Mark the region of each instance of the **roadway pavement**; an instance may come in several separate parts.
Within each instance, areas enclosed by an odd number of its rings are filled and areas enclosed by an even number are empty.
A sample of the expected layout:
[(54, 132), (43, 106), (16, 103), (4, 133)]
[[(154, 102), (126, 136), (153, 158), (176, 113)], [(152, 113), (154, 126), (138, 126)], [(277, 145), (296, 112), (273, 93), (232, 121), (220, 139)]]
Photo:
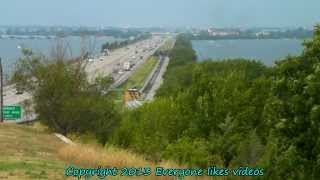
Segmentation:
[[(123, 64), (128, 61), (131, 61), (131, 64), (135, 64), (133, 70), (152, 55), (153, 55), (156, 50), (163, 44), (163, 40), (159, 37), (153, 37), (150, 39), (144, 40), (120, 49), (114, 51), (108, 56), (103, 56), (97, 59), (94, 59), (94, 61), (90, 62), (86, 65), (86, 71), (88, 75), (89, 81), (93, 81), (96, 77), (101, 76), (105, 76), (112, 75), (115, 79), (115, 81), (124, 77), (129, 76), (126, 74), (131, 74), (130, 71), (123, 71)], [(113, 73), (118, 71), (122, 71), (122, 73)]]
[(169, 62), (169, 57), (166, 57), (160, 60), (163, 61), (159, 63), (159, 68), (154, 72), (154, 76), (149, 81), (147, 86), (151, 86), (149, 87), (150, 88), (146, 87), (146, 91), (144, 95), (145, 99), (143, 100), (148, 101), (152, 101), (154, 98), (156, 94), (156, 91), (159, 89), (163, 82), (163, 77), (167, 69)]
[(160, 87), (163, 82), (163, 77), (167, 69), (169, 62), (169, 57), (165, 56), (160, 56), (158, 63), (156, 65), (153, 70), (149, 75), (146, 80), (143, 86), (139, 91), (142, 95), (142, 98), (139, 100), (135, 100), (128, 102), (127, 102), (126, 106), (131, 109), (140, 107), (144, 102), (152, 101), (155, 97), (157, 91)]
[[(89, 82), (92, 82), (96, 77), (101, 76), (112, 76), (115, 81), (113, 87), (117, 87), (126, 81), (140, 65), (141, 65), (159, 48), (164, 44), (165, 40), (158, 36), (153, 36), (152, 38), (135, 43), (119, 49), (113, 51), (107, 56), (102, 56), (87, 62), (85, 70), (87, 73)], [(16, 94), (16, 90), (14, 85), (9, 85), (4, 87), (4, 105), (8, 106), (11, 105), (22, 105), (24, 101), (33, 98), (29, 93), (25, 92), (22, 94)], [(134, 64), (131, 71), (123, 71), (123, 64), (129, 61)]]
[[(125, 80), (130, 77), (133, 71), (139, 66), (147, 59), (163, 44), (163, 40), (159, 37), (153, 37), (150, 39), (144, 40), (119, 49), (115, 50), (108, 56), (103, 56), (93, 60), (92, 62), (88, 62), (85, 69), (87, 73), (89, 81), (92, 82), (96, 77), (101, 76), (105, 76), (112, 75), (115, 79), (115, 80), (118, 85)], [(4, 86), (4, 105), (15, 105), (20, 104), (24, 101), (31, 98), (30, 94), (26, 92), (20, 95), (16, 94), (16, 90), (14, 85)], [(132, 61), (135, 65), (132, 71), (126, 71), (122, 70), (123, 66), (123, 62)], [(123, 73), (112, 73), (117, 70)], [(139, 58), (142, 57), (142, 59)]]
[(8, 106), (9, 105), (15, 105), (20, 104), (24, 101), (32, 98), (30, 94), (26, 92), (22, 94), (18, 95), (16, 94), (16, 90), (14, 85), (8, 85), (10, 86), (5, 86), (3, 90), (3, 95), (4, 95), (3, 99), (4, 101), (4, 105)]

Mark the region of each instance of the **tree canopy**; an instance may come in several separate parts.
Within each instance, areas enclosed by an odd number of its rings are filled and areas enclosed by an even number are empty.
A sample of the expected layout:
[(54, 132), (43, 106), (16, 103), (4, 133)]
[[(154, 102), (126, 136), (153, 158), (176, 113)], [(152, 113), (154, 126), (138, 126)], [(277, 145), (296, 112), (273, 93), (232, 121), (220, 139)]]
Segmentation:
[(34, 110), (39, 120), (53, 130), (66, 135), (70, 133), (83, 133), (90, 132), (96, 135), (100, 142), (105, 143), (108, 137), (119, 121), (120, 117), (114, 106), (113, 102), (108, 96), (103, 93), (108, 88), (112, 81), (109, 77), (101, 78), (97, 78), (93, 84), (89, 83), (84, 68), (84, 64), (80, 61), (73, 63), (69, 63), (63, 59), (47, 61), (44, 57), (34, 54), (29, 50), (23, 50), (24, 55), (19, 61), (12, 79), (16, 86), (31, 93)]
[(178, 37), (176, 44), (170, 55), (171, 59), (164, 83), (159, 92), (156, 100), (137, 109), (129, 111), (122, 121), (113, 138), (113, 143), (148, 155), (152, 160), (172, 159), (182, 164), (201, 167), (213, 165), (232, 168), (242, 166), (260, 167), (265, 169), (265, 175), (260, 179), (320, 179), (320, 148), (319, 144), (320, 132), (320, 28), (316, 27), (313, 39), (304, 43), (305, 49), (301, 55), (280, 60), (274, 67), (268, 67), (259, 62), (240, 59), (195, 63), (196, 58), (189, 40), (182, 36)]

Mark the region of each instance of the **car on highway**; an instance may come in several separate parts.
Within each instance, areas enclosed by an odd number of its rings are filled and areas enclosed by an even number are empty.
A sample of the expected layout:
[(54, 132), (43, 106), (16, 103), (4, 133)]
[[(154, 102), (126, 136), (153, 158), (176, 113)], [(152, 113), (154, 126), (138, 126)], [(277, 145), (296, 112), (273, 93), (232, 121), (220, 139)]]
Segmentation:
[(117, 74), (121, 74), (125, 73), (121, 70), (117, 72), (119, 73)]
[(87, 62), (91, 62), (95, 61), (91, 58), (87, 60), (89, 61)]
[(23, 93), (23, 91), (16, 91), (16, 95), (22, 95)]
[(24, 89), (21, 87), (20, 86), (16, 86), (16, 93), (14, 94), (19, 95), (20, 95), (24, 93)]
[(129, 60), (128, 62), (125, 62), (123, 66), (123, 69), (126, 71), (130, 71), (131, 69), (132, 64)]

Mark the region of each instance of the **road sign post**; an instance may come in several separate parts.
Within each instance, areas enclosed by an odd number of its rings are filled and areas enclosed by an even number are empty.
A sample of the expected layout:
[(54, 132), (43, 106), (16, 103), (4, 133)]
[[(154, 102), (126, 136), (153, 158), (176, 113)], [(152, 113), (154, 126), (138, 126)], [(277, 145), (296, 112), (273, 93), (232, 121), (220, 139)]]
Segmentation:
[(1, 105), (0, 109), (1, 107), (0, 116), (0, 122), (3, 122), (4, 121), (3, 114), (3, 73), (2, 64), (2, 60), (0, 56), (0, 77), (1, 75), (0, 83), (1, 87), (0, 88), (0, 100), (1, 102), (0, 107)]

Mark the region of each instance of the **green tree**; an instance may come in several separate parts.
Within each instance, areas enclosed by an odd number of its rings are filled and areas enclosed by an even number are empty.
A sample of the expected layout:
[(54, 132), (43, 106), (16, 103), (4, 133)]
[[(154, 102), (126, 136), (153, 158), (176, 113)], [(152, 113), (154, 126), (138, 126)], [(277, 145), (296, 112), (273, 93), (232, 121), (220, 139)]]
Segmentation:
[[(303, 55), (296, 57), (289, 57), (282, 61), (278, 62), (276, 67), (272, 91), (273, 96), (269, 101), (266, 107), (266, 121), (273, 125), (274, 137), (277, 141), (277, 149), (275, 166), (281, 170), (274, 170), (274, 174), (278, 173), (282, 176), (288, 179), (320, 179), (320, 172), (319, 165), (320, 147), (319, 139), (320, 135), (320, 110), (319, 106), (320, 102), (320, 44), (320, 28), (316, 26), (315, 37), (311, 40), (305, 43), (305, 49)], [(294, 171), (295, 167), (299, 167), (300, 171)], [(304, 172), (302, 176), (299, 172)]]
[(93, 84), (89, 84), (83, 65), (80, 61), (72, 64), (66, 62), (62, 59), (50, 61), (46, 61), (41, 57), (29, 52), (24, 52), (24, 56), (18, 64), (12, 81), (32, 94), (35, 112), (39, 120), (53, 130), (66, 135), (71, 132), (84, 133), (88, 131), (94, 133), (99, 139), (101, 143), (105, 143), (112, 130), (116, 127), (120, 117), (114, 107), (113, 103), (108, 96), (104, 93), (109, 87), (111, 80), (109, 77), (103, 78), (98, 78)]

